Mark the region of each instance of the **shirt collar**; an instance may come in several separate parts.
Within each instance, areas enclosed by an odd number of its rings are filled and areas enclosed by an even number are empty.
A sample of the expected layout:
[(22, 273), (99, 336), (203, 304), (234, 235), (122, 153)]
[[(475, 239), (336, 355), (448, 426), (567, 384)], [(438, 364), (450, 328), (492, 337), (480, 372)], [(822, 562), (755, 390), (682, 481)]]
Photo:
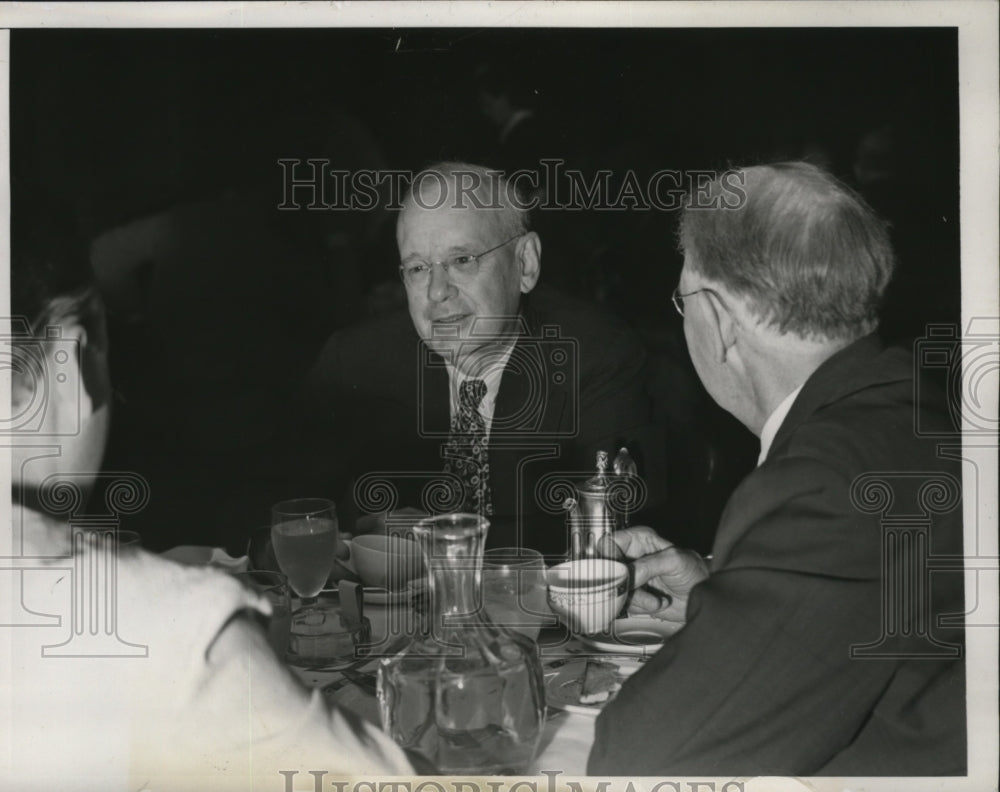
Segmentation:
[(767, 457), (774, 439), (777, 433), (794, 403), (795, 400), (802, 388), (801, 384), (785, 397), (767, 419), (762, 429), (760, 437), (761, 447), (757, 465), (763, 464)]

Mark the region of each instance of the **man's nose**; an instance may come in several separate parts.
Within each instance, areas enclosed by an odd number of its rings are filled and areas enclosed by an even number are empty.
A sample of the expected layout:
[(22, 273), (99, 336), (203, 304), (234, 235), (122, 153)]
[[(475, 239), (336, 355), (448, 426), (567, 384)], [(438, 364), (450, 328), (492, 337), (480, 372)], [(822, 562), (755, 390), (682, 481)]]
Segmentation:
[(454, 294), (454, 287), (450, 279), (450, 276), (445, 266), (439, 263), (431, 264), (430, 280), (428, 286), (428, 297), (431, 301), (438, 302), (442, 302)]

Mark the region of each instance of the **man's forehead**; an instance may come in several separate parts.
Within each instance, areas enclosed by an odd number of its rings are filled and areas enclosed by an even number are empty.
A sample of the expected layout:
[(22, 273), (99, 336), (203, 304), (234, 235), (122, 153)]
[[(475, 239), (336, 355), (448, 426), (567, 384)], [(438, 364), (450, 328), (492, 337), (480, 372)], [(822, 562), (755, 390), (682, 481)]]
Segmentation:
[(415, 241), (413, 237), (418, 236), (423, 232), (433, 233), (435, 242), (443, 244), (457, 244), (467, 241), (471, 243), (479, 243), (484, 239), (488, 239), (493, 229), (489, 210), (455, 207), (446, 203), (438, 206), (424, 204), (408, 201), (402, 208), (397, 230), (397, 238), (402, 243), (404, 239)]

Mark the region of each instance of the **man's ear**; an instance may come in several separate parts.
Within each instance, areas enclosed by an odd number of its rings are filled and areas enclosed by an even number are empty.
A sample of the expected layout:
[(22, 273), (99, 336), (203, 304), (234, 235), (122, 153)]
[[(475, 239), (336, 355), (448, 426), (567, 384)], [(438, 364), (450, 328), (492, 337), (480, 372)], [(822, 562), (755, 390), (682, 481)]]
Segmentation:
[(60, 342), (47, 351), (46, 368), (47, 403), (46, 407), (47, 419), (55, 422), (56, 434), (75, 433), (74, 427), (82, 427), (90, 417), (110, 400), (110, 385), (105, 350), (99, 338), (91, 338), (83, 324), (73, 321), (62, 323)]
[(59, 435), (73, 434), (94, 409), (83, 382), (82, 367), (87, 339), (86, 330), (78, 324), (63, 325), (57, 341), (51, 344), (32, 343), (16, 354), (12, 380), (12, 409), (15, 416), (29, 409), (40, 417), (41, 423), (38, 427), (39, 433)]
[(715, 358), (718, 363), (725, 363), (733, 351), (736, 341), (739, 327), (728, 305), (714, 293), (710, 291), (705, 296), (710, 308), (710, 312), (713, 347)]
[(64, 362), (58, 350), (49, 355), (46, 362), (49, 393), (49, 402), (46, 409), (55, 411), (54, 416), (61, 426), (83, 425), (96, 408), (87, 387), (85, 373), (87, 369), (88, 345), (89, 340), (87, 330), (78, 322), (63, 324), (60, 348), (73, 351)]
[(515, 253), (520, 269), (520, 292), (526, 294), (533, 290), (540, 276), (541, 258), (541, 241), (536, 232), (527, 232), (518, 242)]

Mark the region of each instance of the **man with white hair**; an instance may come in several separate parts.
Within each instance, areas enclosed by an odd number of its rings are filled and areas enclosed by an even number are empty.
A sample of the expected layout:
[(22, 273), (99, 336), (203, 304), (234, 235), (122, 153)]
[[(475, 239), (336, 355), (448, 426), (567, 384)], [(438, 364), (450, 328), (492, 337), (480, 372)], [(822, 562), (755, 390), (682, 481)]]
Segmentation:
[[(396, 506), (481, 513), (492, 522), (488, 541), (495, 546), (528, 546), (553, 555), (566, 552), (569, 541), (563, 518), (545, 487), (558, 472), (590, 476), (599, 449), (614, 455), (624, 445), (638, 460), (641, 473), (658, 481), (665, 442), (657, 441), (645, 389), (645, 352), (635, 335), (621, 322), (541, 285), (542, 239), (530, 229), (528, 213), (513, 184), (496, 171), (463, 163), (439, 163), (416, 175), (396, 223), (401, 272), (410, 311), (334, 334), (309, 377), (309, 413), (330, 428), (327, 434), (313, 427), (312, 435), (324, 438), (327, 466), (337, 468), (328, 480), (382, 472), (396, 490)], [(444, 471), (462, 491), (445, 506), (430, 507), (420, 487)], [(350, 505), (351, 495), (343, 491), (337, 503)], [(371, 504), (359, 502), (360, 511), (375, 511)]]
[(875, 335), (880, 301), (892, 274), (893, 258), (885, 227), (862, 200), (830, 175), (806, 163), (788, 163), (736, 171), (744, 198), (737, 207), (715, 182), (715, 205), (685, 208), (678, 235), (685, 261), (674, 299), (697, 373), (711, 396), (761, 439), (759, 465), (733, 493), (724, 512), (708, 562), (639, 526), (615, 535), (619, 551), (635, 565), (633, 607), (683, 625), (601, 714), (588, 767), (592, 774), (671, 775), (965, 775), (966, 757), (963, 593), (961, 572), (930, 572), (928, 557), (962, 557), (960, 470), (954, 462), (938, 456), (933, 435), (950, 431), (943, 395), (923, 387), (916, 402), (911, 351), (885, 348)]

